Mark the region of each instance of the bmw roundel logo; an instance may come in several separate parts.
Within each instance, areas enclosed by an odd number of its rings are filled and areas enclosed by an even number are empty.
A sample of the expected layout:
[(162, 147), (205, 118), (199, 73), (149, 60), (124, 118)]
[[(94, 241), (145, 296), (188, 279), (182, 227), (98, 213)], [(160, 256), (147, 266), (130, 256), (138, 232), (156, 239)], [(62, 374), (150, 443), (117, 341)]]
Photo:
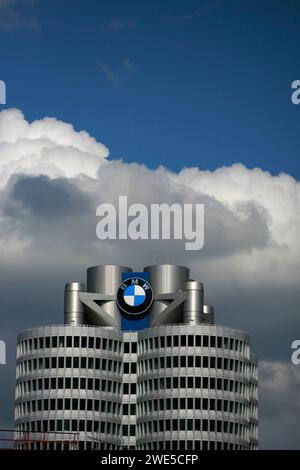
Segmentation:
[(117, 303), (120, 309), (124, 312), (130, 315), (137, 315), (143, 313), (151, 306), (153, 299), (153, 292), (150, 284), (145, 280), (137, 277), (133, 277), (126, 280), (122, 282), (117, 291)]

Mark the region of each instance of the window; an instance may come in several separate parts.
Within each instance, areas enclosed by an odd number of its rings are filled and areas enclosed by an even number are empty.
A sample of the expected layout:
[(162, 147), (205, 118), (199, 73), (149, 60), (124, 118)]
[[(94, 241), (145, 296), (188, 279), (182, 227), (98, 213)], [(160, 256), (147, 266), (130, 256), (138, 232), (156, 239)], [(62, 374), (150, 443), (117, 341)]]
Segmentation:
[[(89, 357), (88, 360), (88, 367), (89, 369), (93, 369), (94, 367), (94, 358)], [(108, 369), (111, 370), (111, 369), (112, 368)]]
[(65, 337), (63, 336), (59, 336), (59, 347), (64, 347), (65, 345)]
[(181, 336), (180, 339), (180, 345), (182, 346), (186, 346), (186, 336)]
[(77, 378), (73, 378), (73, 387), (71, 388), (76, 389), (78, 389), (79, 383), (79, 379)]
[(55, 400), (56, 399), (50, 399), (50, 410), (52, 410), (52, 411), (56, 409)]
[(72, 363), (72, 358), (70, 357), (66, 357), (66, 368), (71, 368), (72, 366), (71, 361)]
[(129, 353), (130, 349), (129, 351), (129, 344), (130, 343), (126, 342), (124, 344), (124, 353)]
[(75, 431), (77, 431), (77, 424), (78, 426), (77, 420), (73, 420), (71, 421), (72, 423), (72, 429), (73, 433)]
[(86, 389), (86, 378), (80, 378), (80, 389)]
[(66, 339), (66, 346), (67, 348), (71, 348), (72, 346), (72, 338), (71, 336), (67, 336)]
[(188, 345), (189, 347), (193, 347), (194, 345), (194, 336), (192, 335), (188, 335)]

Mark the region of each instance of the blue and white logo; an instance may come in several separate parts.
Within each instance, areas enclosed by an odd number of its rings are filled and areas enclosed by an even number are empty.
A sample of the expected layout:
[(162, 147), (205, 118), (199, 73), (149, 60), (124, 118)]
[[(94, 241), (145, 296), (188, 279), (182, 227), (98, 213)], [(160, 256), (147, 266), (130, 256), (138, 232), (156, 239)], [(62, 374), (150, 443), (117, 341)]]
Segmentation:
[(133, 277), (126, 280), (119, 286), (117, 293), (117, 303), (120, 309), (124, 312), (130, 315), (137, 315), (143, 313), (151, 306), (153, 299), (153, 294), (152, 289), (149, 283), (145, 280), (137, 277)]
[(125, 301), (127, 305), (132, 306), (132, 307), (141, 305), (145, 300), (146, 296), (145, 290), (141, 286), (137, 285), (129, 285), (125, 290), (123, 296)]

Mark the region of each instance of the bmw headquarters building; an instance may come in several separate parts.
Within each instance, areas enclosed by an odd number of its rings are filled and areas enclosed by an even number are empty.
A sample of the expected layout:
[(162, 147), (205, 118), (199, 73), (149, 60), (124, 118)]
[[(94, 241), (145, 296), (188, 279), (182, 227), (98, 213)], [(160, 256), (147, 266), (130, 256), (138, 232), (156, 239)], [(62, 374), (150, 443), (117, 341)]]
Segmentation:
[(112, 265), (93, 266), (87, 269), (87, 285), (76, 282), (65, 284), (64, 324), (37, 327), (21, 331), (17, 340), (15, 423), (16, 447), (37, 450), (83, 449), (194, 450), (245, 450), (258, 448), (258, 382), (257, 361), (250, 348), (249, 336), (245, 332), (227, 327), (214, 325), (214, 308), (204, 303), (203, 283), (190, 279), (189, 269), (182, 266), (162, 264), (147, 267), (141, 272), (134, 272), (128, 267)]

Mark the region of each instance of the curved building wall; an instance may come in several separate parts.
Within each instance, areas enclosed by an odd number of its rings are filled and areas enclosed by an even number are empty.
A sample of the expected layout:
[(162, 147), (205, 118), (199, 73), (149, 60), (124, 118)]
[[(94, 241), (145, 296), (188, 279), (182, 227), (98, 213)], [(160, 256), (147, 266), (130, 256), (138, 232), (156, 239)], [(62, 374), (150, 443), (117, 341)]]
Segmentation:
[(254, 354), (251, 353), (250, 358), (250, 389), (249, 394), (250, 408), (249, 412), (250, 428), (250, 449), (258, 449), (258, 363), (257, 359)]
[[(123, 335), (119, 331), (110, 329), (84, 326), (48, 326), (25, 330), (17, 338), (17, 370), (15, 416), (15, 430), (22, 441), (18, 446), (35, 449), (41, 447), (58, 449), (67, 447), (78, 448), (96, 448), (100, 447), (117, 448), (121, 445), (121, 404)], [(23, 442), (24, 435), (29, 437)]]
[(225, 327), (209, 325), (169, 325), (142, 331), (139, 335), (138, 390), (137, 449), (204, 449), (250, 449), (250, 424), (249, 420), (251, 387), (250, 378), (250, 356), (249, 337), (243, 332)]
[(256, 449), (258, 444), (257, 437), (257, 360), (250, 352), (249, 337), (244, 332), (226, 327), (204, 324), (163, 326), (132, 332), (123, 332), (107, 327), (81, 326), (47, 326), (25, 330), (18, 336), (17, 349), (17, 371), (15, 417), (16, 438), (20, 439), (18, 446), (22, 448), (39, 449), (81, 448), (88, 449), (134, 449), (173, 450)]

